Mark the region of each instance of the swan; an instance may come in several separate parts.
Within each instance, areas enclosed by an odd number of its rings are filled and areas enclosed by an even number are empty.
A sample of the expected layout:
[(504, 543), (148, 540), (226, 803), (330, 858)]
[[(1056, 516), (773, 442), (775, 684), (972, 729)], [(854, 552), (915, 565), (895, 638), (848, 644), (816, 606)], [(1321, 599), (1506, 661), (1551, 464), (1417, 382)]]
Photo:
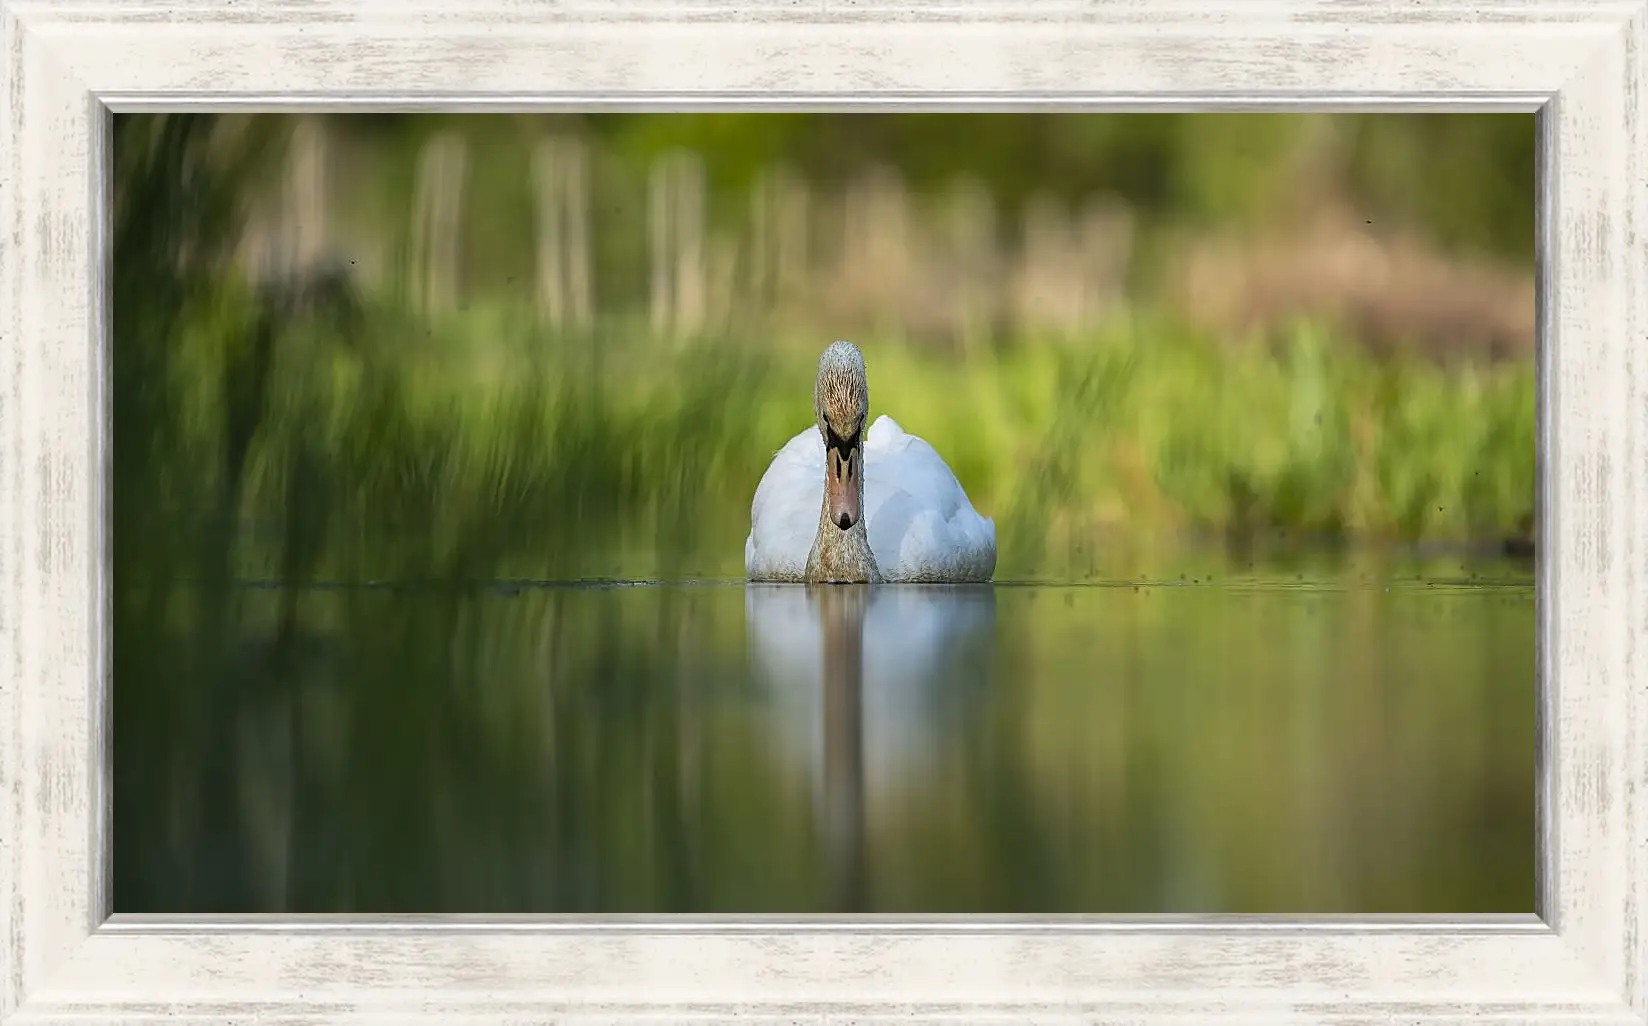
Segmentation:
[(864, 431), (870, 413), (865, 359), (853, 342), (835, 341), (820, 357), (814, 391), (815, 425), (797, 434), (775, 455), (755, 490), (745, 554), (748, 579), (763, 582), (850, 583), (979, 583), (991, 580), (996, 564), (995, 524), (976, 512), (954, 474), (932, 446), (883, 414)]

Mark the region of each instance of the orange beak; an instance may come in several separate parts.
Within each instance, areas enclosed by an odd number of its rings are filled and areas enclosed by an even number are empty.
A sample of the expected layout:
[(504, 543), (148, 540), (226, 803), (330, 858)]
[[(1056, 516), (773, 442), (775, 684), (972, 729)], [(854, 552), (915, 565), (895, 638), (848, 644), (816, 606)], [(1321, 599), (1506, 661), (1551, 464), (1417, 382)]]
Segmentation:
[(861, 458), (858, 444), (847, 447), (845, 455), (841, 449), (833, 447), (827, 449), (826, 489), (829, 519), (841, 530), (849, 530), (862, 518), (861, 492)]

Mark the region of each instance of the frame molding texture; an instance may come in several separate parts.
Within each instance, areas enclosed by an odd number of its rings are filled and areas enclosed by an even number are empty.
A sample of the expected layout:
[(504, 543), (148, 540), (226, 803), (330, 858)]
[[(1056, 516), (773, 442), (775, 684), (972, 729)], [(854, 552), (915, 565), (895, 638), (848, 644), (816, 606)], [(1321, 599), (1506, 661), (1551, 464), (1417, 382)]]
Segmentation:
[[(0, 0), (0, 770), (0, 1021), (349, 1022), (926, 1021), (1386, 1023), (1396, 1021), (1648, 1023), (1648, 204), (1648, 0), (1436, 0), (1114, 0), (714, 2), (707, 0), (200, 0)], [(869, 108), (1536, 110), (1540, 113), (1538, 916), (1505, 919), (697, 920), (181, 920), (109, 918), (108, 336), (107, 111), (147, 109)]]

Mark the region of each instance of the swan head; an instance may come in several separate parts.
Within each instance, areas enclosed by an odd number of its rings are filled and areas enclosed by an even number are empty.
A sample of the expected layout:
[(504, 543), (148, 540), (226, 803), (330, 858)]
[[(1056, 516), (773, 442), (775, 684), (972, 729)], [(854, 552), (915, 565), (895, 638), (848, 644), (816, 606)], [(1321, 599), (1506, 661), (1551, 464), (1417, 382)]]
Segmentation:
[(863, 442), (868, 419), (869, 399), (865, 364), (859, 349), (850, 341), (836, 341), (826, 348), (820, 359), (815, 387), (815, 412), (818, 428), (825, 444), (826, 494), (826, 519), (842, 531), (849, 530), (861, 521), (863, 513)]

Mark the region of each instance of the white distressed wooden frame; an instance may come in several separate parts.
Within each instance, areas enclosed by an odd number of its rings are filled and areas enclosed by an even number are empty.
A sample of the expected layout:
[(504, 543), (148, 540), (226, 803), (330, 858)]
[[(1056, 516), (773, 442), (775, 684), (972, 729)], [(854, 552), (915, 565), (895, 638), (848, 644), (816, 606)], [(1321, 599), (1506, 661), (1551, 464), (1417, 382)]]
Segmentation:
[[(0, 471), (0, 1021), (533, 1022), (922, 1020), (951, 1022), (1430, 1021), (1641, 1023), (1648, 1019), (1648, 246), (1648, 0), (1125, 0), (993, 2), (609, 0), (355, 0), (0, 0)], [(546, 107), (615, 108), (735, 106), (1161, 109), (1506, 109), (1541, 112), (1538, 916), (1490, 919), (819, 920), (169, 920), (109, 917), (108, 483), (107, 111), (174, 108)]]

